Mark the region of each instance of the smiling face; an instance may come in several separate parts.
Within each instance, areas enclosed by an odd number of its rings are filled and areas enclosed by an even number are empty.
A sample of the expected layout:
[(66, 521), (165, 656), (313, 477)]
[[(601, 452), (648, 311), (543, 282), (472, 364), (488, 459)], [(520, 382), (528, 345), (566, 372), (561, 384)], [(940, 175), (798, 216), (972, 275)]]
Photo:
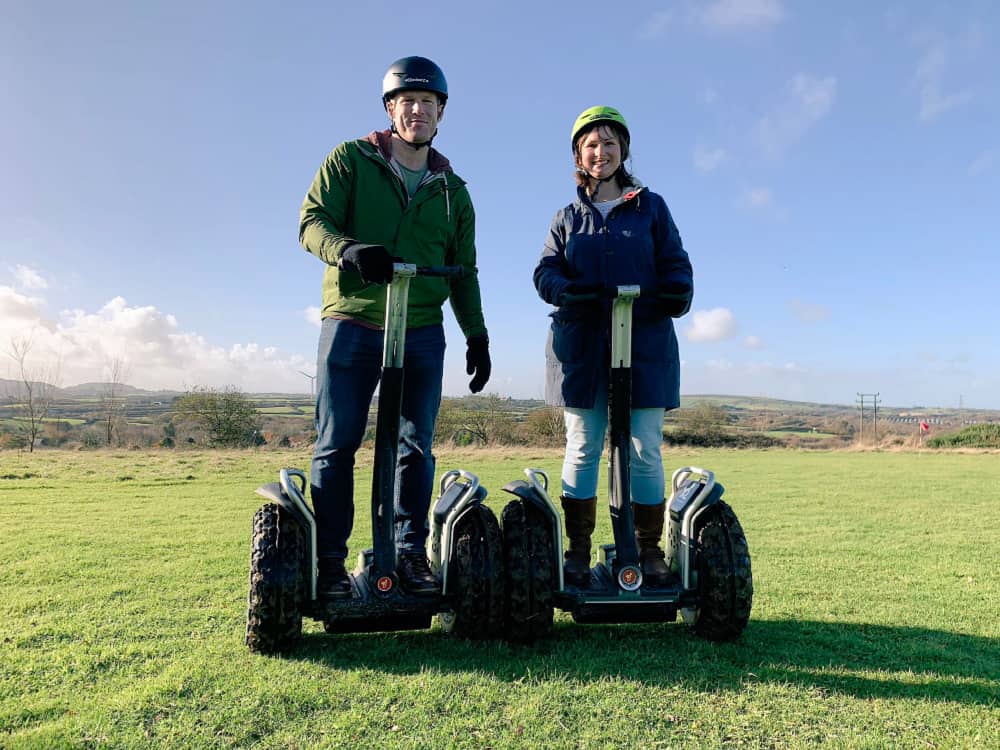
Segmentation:
[(396, 130), (403, 139), (412, 143), (425, 143), (433, 137), (443, 116), (444, 105), (440, 102), (437, 94), (427, 91), (409, 90), (401, 92), (387, 101), (386, 106), (388, 115), (395, 125)]
[(601, 124), (585, 133), (577, 142), (577, 163), (591, 178), (602, 180), (611, 177), (622, 164), (622, 148), (620, 139), (616, 132), (609, 126)]

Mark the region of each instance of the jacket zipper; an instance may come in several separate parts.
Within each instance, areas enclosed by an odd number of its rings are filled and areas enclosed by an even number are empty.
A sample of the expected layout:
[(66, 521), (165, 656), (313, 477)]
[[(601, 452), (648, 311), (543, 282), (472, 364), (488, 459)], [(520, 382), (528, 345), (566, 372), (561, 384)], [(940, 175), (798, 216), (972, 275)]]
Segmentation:
[[(403, 179), (377, 149), (372, 154), (365, 153), (368, 157), (376, 160), (395, 177), (395, 181), (404, 199), (404, 208), (408, 208), (413, 200), (409, 195)], [(418, 186), (418, 190), (435, 179), (441, 180), (446, 203), (446, 219), (449, 224), (451, 220), (450, 205), (450, 192), (445, 171), (438, 172), (428, 172)]]

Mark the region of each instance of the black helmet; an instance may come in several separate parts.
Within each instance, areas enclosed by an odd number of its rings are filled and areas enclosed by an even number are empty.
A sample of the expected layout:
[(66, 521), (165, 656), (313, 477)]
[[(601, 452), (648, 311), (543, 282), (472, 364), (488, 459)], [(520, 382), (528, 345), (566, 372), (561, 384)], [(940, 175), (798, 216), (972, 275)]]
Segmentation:
[(383, 79), (382, 88), (382, 98), (384, 104), (397, 93), (404, 90), (419, 90), (430, 91), (437, 94), (443, 103), (448, 99), (447, 83), (444, 75), (440, 68), (433, 62), (426, 58), (418, 56), (409, 56), (397, 60), (390, 66)]

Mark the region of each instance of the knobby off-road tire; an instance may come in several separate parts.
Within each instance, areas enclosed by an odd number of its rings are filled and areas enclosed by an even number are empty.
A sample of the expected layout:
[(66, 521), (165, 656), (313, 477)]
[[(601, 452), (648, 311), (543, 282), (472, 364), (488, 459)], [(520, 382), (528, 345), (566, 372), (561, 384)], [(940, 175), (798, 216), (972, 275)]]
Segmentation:
[(549, 519), (536, 506), (521, 500), (512, 500), (504, 509), (501, 516), (504, 544), (504, 561), (507, 573), (507, 594), (505, 606), (505, 630), (507, 639), (515, 643), (530, 643), (551, 633), (553, 622), (553, 592), (556, 586), (555, 551)]
[(493, 639), (502, 637), (505, 587), (503, 552), (500, 526), (492, 510), (482, 505), (475, 505), (466, 512), (457, 523), (454, 530), (454, 543), (448, 566), (448, 587), (454, 603), (454, 610), (440, 614), (440, 620), (443, 631), (458, 637), (473, 639)]
[(251, 651), (268, 654), (285, 651), (300, 639), (302, 631), (302, 608), (306, 592), (305, 568), (307, 548), (304, 531), (290, 513), (273, 502), (261, 507), (254, 516), (249, 588), (246, 643)]
[(699, 605), (693, 627), (696, 634), (709, 640), (722, 641), (735, 639), (742, 633), (748, 622), (752, 604), (753, 585), (748, 544), (740, 523), (730, 506), (721, 501), (706, 512), (708, 517), (699, 528), (696, 557)]

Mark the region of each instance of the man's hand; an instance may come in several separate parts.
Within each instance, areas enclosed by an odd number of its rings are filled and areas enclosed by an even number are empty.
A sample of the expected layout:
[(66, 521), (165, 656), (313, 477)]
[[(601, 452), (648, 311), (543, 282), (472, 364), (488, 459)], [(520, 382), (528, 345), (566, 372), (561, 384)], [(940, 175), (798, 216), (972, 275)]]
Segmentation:
[(489, 343), (487, 335), (469, 337), (467, 340), (466, 367), (467, 375), (475, 375), (469, 384), (470, 392), (475, 393), (480, 392), (488, 382), (491, 372), (491, 361), (488, 347)]
[(393, 277), (393, 259), (384, 246), (378, 245), (354, 245), (342, 251), (339, 267), (346, 270), (355, 270), (360, 274), (363, 281), (367, 283), (387, 284), (391, 282)]

